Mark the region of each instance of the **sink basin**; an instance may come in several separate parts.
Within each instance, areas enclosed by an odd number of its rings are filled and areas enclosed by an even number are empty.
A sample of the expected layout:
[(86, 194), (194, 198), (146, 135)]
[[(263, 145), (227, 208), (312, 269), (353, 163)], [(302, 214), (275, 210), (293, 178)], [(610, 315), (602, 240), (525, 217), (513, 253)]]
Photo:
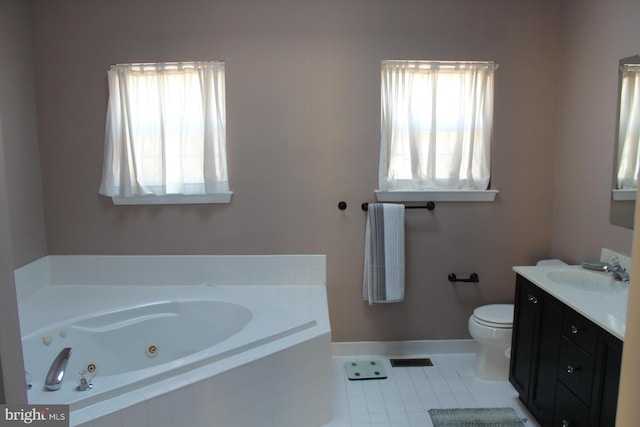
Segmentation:
[(550, 281), (582, 290), (602, 292), (616, 289), (616, 282), (610, 275), (583, 270), (556, 270), (547, 273), (547, 277)]

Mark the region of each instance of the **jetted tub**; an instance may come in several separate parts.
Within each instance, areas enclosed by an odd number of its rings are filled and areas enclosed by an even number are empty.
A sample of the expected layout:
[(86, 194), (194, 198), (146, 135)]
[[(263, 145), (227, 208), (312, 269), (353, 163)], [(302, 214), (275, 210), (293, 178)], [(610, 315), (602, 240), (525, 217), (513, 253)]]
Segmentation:
[[(223, 361), (241, 353), (316, 327), (317, 323), (311, 316), (264, 303), (233, 286), (216, 286), (204, 284), (187, 286), (91, 286), (61, 285), (50, 287), (37, 296), (39, 300), (21, 308), (21, 318), (25, 311), (42, 310), (38, 316), (24, 316), (30, 320), (22, 324), (25, 367), (31, 377), (32, 388), (28, 393), (29, 404), (68, 404), (73, 411), (219, 361)], [(56, 391), (45, 391), (44, 381), (50, 366), (58, 353), (65, 347), (71, 347), (72, 351), (61, 388)], [(93, 371), (93, 390), (78, 391), (79, 373)]]

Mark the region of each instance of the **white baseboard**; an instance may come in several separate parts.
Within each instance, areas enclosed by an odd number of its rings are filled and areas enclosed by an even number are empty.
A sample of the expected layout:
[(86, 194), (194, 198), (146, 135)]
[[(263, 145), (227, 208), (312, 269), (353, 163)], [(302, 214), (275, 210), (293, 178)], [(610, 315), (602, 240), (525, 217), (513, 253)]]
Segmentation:
[(475, 353), (476, 349), (476, 341), (472, 339), (461, 339), (457, 340), (425, 340), (403, 341), (363, 342), (332, 342), (332, 356), (360, 356), (369, 355), (392, 356), (413, 356), (429, 354)]

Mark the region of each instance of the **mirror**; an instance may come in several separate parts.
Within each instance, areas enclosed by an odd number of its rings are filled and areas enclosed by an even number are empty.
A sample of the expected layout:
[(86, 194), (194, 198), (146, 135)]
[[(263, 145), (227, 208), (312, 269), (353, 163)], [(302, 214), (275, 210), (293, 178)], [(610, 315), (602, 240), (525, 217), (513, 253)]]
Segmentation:
[(618, 81), (618, 93), (617, 112), (612, 191), (610, 214), (610, 223), (628, 228), (633, 228), (635, 204), (638, 180), (640, 129), (640, 54), (630, 57), (621, 59), (619, 64)]

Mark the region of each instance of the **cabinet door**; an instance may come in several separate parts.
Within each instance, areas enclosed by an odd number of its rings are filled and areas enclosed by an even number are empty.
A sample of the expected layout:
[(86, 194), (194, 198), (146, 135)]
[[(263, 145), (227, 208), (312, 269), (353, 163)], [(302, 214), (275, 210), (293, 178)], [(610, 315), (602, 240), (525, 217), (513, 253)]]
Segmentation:
[(602, 331), (598, 345), (598, 352), (601, 358), (599, 365), (600, 371), (595, 375), (599, 380), (600, 388), (596, 387), (597, 392), (596, 396), (597, 402), (593, 405), (598, 408), (597, 419), (598, 421), (596, 425), (603, 427), (613, 427), (615, 424), (620, 373), (622, 352), (622, 342), (618, 339)]
[(534, 370), (535, 376), (531, 386), (529, 407), (538, 419), (542, 425), (551, 425), (553, 421), (558, 370), (558, 359), (560, 351), (562, 326), (562, 307), (553, 297), (545, 296), (540, 308), (540, 326), (539, 341)]
[(537, 340), (539, 311), (541, 296), (540, 292), (525, 279), (518, 275), (516, 279), (516, 287), (512, 341), (509, 379), (511, 383), (518, 392), (522, 401), (528, 404), (530, 387), (534, 362), (534, 345)]

